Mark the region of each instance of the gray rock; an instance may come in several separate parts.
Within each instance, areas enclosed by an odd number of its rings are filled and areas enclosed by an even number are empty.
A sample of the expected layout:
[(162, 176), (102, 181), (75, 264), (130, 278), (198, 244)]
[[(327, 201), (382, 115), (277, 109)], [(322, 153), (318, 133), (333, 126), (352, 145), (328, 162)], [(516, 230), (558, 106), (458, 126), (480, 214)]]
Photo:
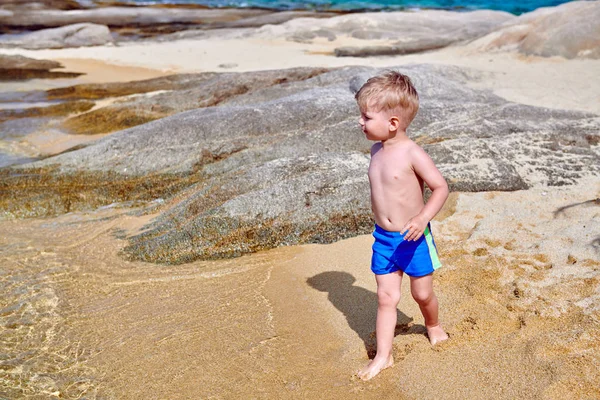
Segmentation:
[[(125, 174), (135, 177), (152, 177), (162, 174), (199, 174), (199, 182), (178, 195), (178, 200), (164, 206), (161, 213), (142, 234), (132, 237), (124, 253), (127, 258), (164, 263), (179, 263), (201, 258), (227, 257), (287, 244), (331, 241), (369, 231), (372, 227), (366, 171), (371, 143), (365, 139), (357, 124), (358, 110), (352, 93), (377, 69), (348, 66), (299, 81), (285, 81), (232, 96), (218, 106), (188, 111), (113, 134), (87, 147), (14, 169), (57, 166), (62, 174), (86, 170)], [(421, 97), (421, 108), (408, 134), (432, 156), (454, 191), (519, 190), (534, 186), (563, 185), (600, 174), (600, 152), (598, 146), (600, 118), (595, 115), (527, 106), (508, 102), (489, 92), (471, 89), (465, 83), (474, 73), (456, 67), (415, 65), (398, 68), (413, 79)], [(211, 84), (219, 87), (260, 80), (261, 73), (222, 74)], [(209, 79), (197, 82), (198, 87), (182, 92), (197, 102)], [(152, 96), (148, 101), (172, 102), (174, 98)]]
[(272, 13), (266, 10), (244, 9), (189, 9), (167, 8), (133, 7), (104, 7), (91, 9), (63, 11), (59, 10), (42, 10), (16, 13), (12, 16), (0, 15), (0, 24), (10, 27), (20, 28), (29, 27), (55, 27), (81, 23), (92, 23), (114, 27), (121, 26), (141, 26), (178, 23), (185, 24), (200, 24), (220, 26), (244, 18), (256, 17)]
[(516, 18), (513, 14), (493, 11), (454, 12), (431, 10), (413, 12), (366, 13), (345, 15), (322, 20), (306, 18), (290, 21), (277, 26), (264, 26), (249, 35), (268, 38), (286, 38), (293, 41), (309, 42), (318, 37), (324, 36), (331, 40), (338, 37), (348, 37), (371, 40), (375, 39), (384, 40), (392, 44), (383, 43), (379, 45), (347, 47), (336, 49), (336, 56), (358, 56), (403, 54), (443, 47), (453, 43), (474, 39), (485, 35), (503, 24)]
[(76, 10), (84, 8), (90, 8), (98, 6), (93, 4), (93, 0), (4, 0), (0, 3), (4, 9), (19, 13), (24, 11), (49, 9), (54, 10)]
[(53, 71), (55, 69), (64, 67), (56, 61), (33, 59), (18, 55), (6, 55), (0, 54), (0, 81), (14, 81), (41, 78), (46, 78), (50, 79), (57, 78), (72, 78), (81, 75), (81, 73)]
[(587, 58), (596, 59), (600, 58), (600, 6), (600, 2), (594, 1), (573, 1), (556, 7), (539, 9), (523, 15), (492, 33), (474, 42), (470, 46), (483, 51), (498, 50), (515, 50), (528, 55), (535, 55), (547, 57), (560, 56), (567, 58)]
[[(146, 233), (132, 238), (130, 245), (124, 250), (128, 258), (163, 263), (177, 263), (191, 261), (197, 258), (231, 257), (267, 248), (303, 242), (330, 242), (361, 233), (367, 233), (372, 227), (371, 213), (368, 198), (368, 184), (365, 172), (368, 165), (368, 156), (358, 153), (323, 153), (304, 157), (281, 158), (264, 163), (246, 165), (224, 178), (214, 178), (198, 186), (194, 194), (176, 207), (166, 212), (153, 222)], [(228, 192), (237, 194), (227, 197)]]
[(161, 90), (166, 91), (149, 97), (139, 97), (121, 102), (70, 118), (63, 123), (65, 129), (72, 133), (88, 134), (93, 133), (106, 133), (141, 124), (179, 112), (226, 103), (239, 96), (274, 86), (284, 87), (289, 83), (309, 78), (327, 71), (322, 68), (296, 68), (285, 70), (262, 71), (253, 73), (236, 73), (222, 74), (208, 73), (180, 75), (130, 83), (94, 85), (84, 85), (47, 91), (50, 98), (71, 98), (79, 96), (87, 98), (92, 98), (115, 96)]
[[(140, 175), (167, 170), (179, 172), (191, 171), (196, 164), (202, 164), (206, 173), (219, 174), (218, 165), (232, 165), (222, 170), (232, 170), (248, 162), (263, 162), (292, 155), (306, 156), (323, 151), (357, 151), (367, 153), (370, 145), (361, 135), (356, 121), (358, 114), (352, 91), (377, 70), (362, 67), (352, 67), (329, 72), (298, 82), (287, 82), (231, 97), (218, 106), (189, 111), (113, 134), (85, 149), (45, 160), (44, 164), (58, 163), (64, 171), (80, 169), (82, 165), (91, 170), (116, 170), (127, 168), (128, 173)], [(501, 138), (560, 133), (575, 130), (580, 136), (593, 135), (597, 128), (597, 116), (582, 113), (547, 109), (510, 103), (488, 92), (468, 89), (463, 82), (468, 78), (459, 68), (417, 65), (400, 68), (412, 77), (420, 93), (421, 107), (409, 133), (417, 141), (437, 147), (454, 140), (484, 139), (491, 144)], [(232, 80), (231, 86), (245, 82), (247, 86), (263, 73), (239, 74), (221, 74), (219, 79), (203, 80), (198, 87), (176, 94), (157, 95), (140, 101), (150, 106), (172, 106), (183, 103), (186, 96), (198, 105), (215, 94), (211, 88), (223, 87), (228, 78)], [(534, 178), (522, 177), (531, 184), (539, 183)], [(475, 159), (489, 153), (467, 156)], [(203, 92), (208, 98), (199, 98)], [(515, 154), (517, 148), (508, 151)]]
[(324, 68), (294, 68), (282, 70), (259, 71), (251, 73), (227, 73), (217, 74), (194, 85), (189, 85), (187, 90), (181, 90), (177, 92), (170, 92), (159, 94), (150, 98), (142, 98), (125, 104), (134, 104), (141, 107), (150, 108), (158, 104), (174, 109), (178, 112), (221, 104), (227, 104), (242, 95), (249, 94), (252, 103), (257, 103), (254, 92), (275, 86), (279, 87), (284, 86), (322, 74), (328, 70)]
[(17, 47), (29, 49), (64, 48), (103, 45), (114, 41), (107, 26), (85, 23), (69, 25), (58, 28), (40, 30), (8, 39), (4, 39), (0, 36), (0, 46), (7, 47)]
[(425, 39), (417, 39), (406, 42), (399, 42), (393, 45), (387, 46), (366, 46), (360, 47), (354, 46), (342, 47), (334, 49), (334, 54), (338, 57), (358, 57), (381, 56), (399, 55), (423, 52), (442, 48), (454, 43), (457, 39), (440, 37), (439, 38)]
[(34, 59), (26, 57), (19, 55), (8, 55), (0, 54), (0, 70), (35, 70), (46, 71), (57, 68), (61, 68), (62, 66), (59, 62), (48, 60), (44, 60)]
[(221, 26), (214, 24), (213, 27), (240, 28), (260, 27), (266, 25), (272, 25), (281, 24), (296, 18), (315, 18), (317, 19), (328, 18), (338, 15), (334, 13), (305, 11), (280, 11), (256, 16), (252, 16), (234, 21), (221, 23)]

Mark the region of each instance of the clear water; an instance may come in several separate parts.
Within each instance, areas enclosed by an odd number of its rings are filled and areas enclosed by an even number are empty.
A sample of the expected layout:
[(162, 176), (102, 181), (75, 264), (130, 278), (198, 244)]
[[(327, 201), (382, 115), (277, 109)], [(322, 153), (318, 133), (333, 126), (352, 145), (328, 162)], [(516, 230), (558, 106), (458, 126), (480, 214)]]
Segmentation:
[(273, 1), (265, 0), (130, 0), (136, 3), (188, 3), (205, 5), (211, 7), (233, 7), (237, 8), (256, 7), (278, 10), (290, 10), (294, 9), (305, 10), (325, 10), (362, 11), (393, 10), (412, 9), (419, 8), (457, 10), (469, 10), (488, 9), (504, 11), (515, 14), (519, 14), (531, 11), (541, 7), (555, 6), (567, 2), (563, 0), (509, 0), (505, 1), (483, 0), (471, 0), (467, 1), (451, 0), (379, 0), (375, 1), (359, 0), (314, 0), (310, 1), (298, 0), (277, 0)]

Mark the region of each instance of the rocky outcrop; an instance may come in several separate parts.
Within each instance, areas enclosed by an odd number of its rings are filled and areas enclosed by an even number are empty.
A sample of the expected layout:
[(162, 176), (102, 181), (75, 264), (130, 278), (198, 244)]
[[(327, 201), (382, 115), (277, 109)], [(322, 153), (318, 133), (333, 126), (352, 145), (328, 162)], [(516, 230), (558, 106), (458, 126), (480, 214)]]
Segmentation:
[[(202, 37), (207, 29), (225, 29), (254, 28), (269, 24), (279, 24), (297, 18), (312, 18), (317, 19), (328, 18), (339, 14), (324, 12), (302, 11), (290, 11), (280, 12), (262, 9), (232, 8), (209, 8), (192, 4), (135, 6), (119, 7), (82, 1), (80, 3), (68, 0), (45, 0), (41, 3), (28, 0), (19, 1), (12, 0), (7, 4), (0, 5), (0, 33), (12, 34), (21, 32), (26, 33), (34, 30), (86, 23), (90, 23), (109, 27), (117, 40), (124, 41), (129, 39), (138, 40), (150, 37), (162, 40), (174, 40), (185, 37)], [(34, 39), (27, 41), (28, 46), (18, 45), (21, 36), (5, 35), (3, 41), (12, 43), (16, 46), (28, 48), (36, 48)]]
[[(60, 212), (61, 204), (67, 204), (70, 210), (88, 207), (85, 201), (103, 202), (160, 199), (160, 214), (141, 235), (131, 237), (125, 257), (163, 263), (178, 263), (200, 258), (226, 257), (286, 244), (310, 242), (327, 242), (369, 231), (372, 227), (366, 172), (370, 143), (363, 136), (357, 125), (358, 112), (352, 92), (377, 70), (365, 67), (349, 67), (328, 72), (300, 81), (283, 81), (230, 96), (214, 106), (183, 112), (110, 135), (87, 147), (14, 169), (28, 173), (22, 176), (44, 182), (61, 179), (62, 194), (58, 196), (52, 186), (34, 185), (41, 192), (18, 191), (19, 179), (12, 177), (12, 198), (0, 201), (15, 216), (21, 204), (28, 204), (28, 216)], [(465, 83), (474, 74), (455, 67), (416, 65), (400, 68), (412, 77), (420, 93), (421, 108), (409, 134), (428, 151), (455, 191), (519, 190), (534, 186), (567, 185), (600, 173), (598, 141), (600, 118), (594, 115), (527, 106), (508, 102), (488, 92), (469, 89)], [(232, 88), (241, 82), (264, 81), (266, 72), (237, 74), (219, 74), (171, 97), (164, 97), (154, 105), (174, 104), (187, 96), (197, 102), (210, 99), (214, 92), (203, 90), (213, 85), (222, 87), (227, 80)], [(79, 184), (79, 195), (65, 195), (78, 191), (69, 188), (70, 177)], [(143, 99), (148, 102), (158, 101), (158, 95)]]
[(543, 8), (524, 14), (492, 33), (474, 42), (470, 46), (476, 49), (485, 51), (498, 50), (515, 50), (527, 55), (534, 55), (546, 57), (557, 56), (568, 58), (589, 58), (596, 59), (600, 58), (600, 2), (594, 1), (574, 1), (550, 8)]
[(253, 163), (239, 168), (231, 173), (209, 179), (196, 187), (193, 194), (183, 202), (163, 213), (146, 233), (132, 238), (131, 245), (124, 249), (127, 258), (166, 263), (180, 263), (194, 260), (201, 254), (208, 258), (230, 257), (282, 245), (311, 242), (326, 243), (369, 231), (372, 227), (370, 204), (365, 189), (368, 184), (365, 172), (368, 165), (368, 158), (365, 154), (353, 152), (335, 153), (329, 152), (310, 156), (281, 158), (258, 164)]
[(0, 80), (13, 80), (39, 78), (66, 78), (78, 76), (82, 74), (76, 73), (56, 72), (51, 70), (59, 68), (63, 68), (61, 64), (55, 61), (34, 59), (18, 55), (8, 55), (0, 54)]
[(81, 23), (50, 29), (44, 29), (22, 35), (6, 38), (0, 37), (0, 47), (16, 47), (30, 49), (62, 48), (92, 46), (102, 45), (114, 42), (108, 27), (102, 25), (86, 23)]
[(161, 93), (156, 93), (149, 97), (138, 97), (94, 110), (71, 118), (63, 123), (63, 127), (70, 133), (87, 134), (106, 133), (138, 125), (184, 111), (221, 104), (239, 96), (282, 84), (305, 80), (323, 73), (328, 70), (321, 68), (298, 68), (279, 71), (264, 71), (251, 74), (223, 74), (207, 73), (171, 76), (127, 84), (115, 83), (100, 85), (84, 85), (47, 91), (49, 98), (97, 98), (135, 93), (144, 93), (150, 91), (166, 91)]
[(441, 48), (457, 42), (474, 39), (485, 35), (502, 24), (515, 18), (512, 14), (494, 11), (477, 11), (461, 13), (432, 10), (425, 10), (416, 12), (399, 12), (352, 14), (322, 20), (306, 19), (293, 20), (277, 26), (266, 26), (257, 30), (253, 35), (261, 37), (284, 37), (291, 41), (310, 42), (317, 38), (325, 38), (329, 40), (346, 37), (355, 39), (378, 40), (382, 43), (374, 45), (340, 47), (334, 51), (337, 56), (366, 56), (404, 54)]
[(387, 46), (369, 46), (359, 47), (353, 46), (336, 48), (333, 53), (338, 57), (358, 57), (381, 56), (402, 55), (429, 51), (439, 49), (447, 46), (455, 42), (456, 40), (452, 38), (434, 38), (430, 39), (419, 39)]
[(29, 70), (48, 71), (52, 69), (61, 68), (62, 66), (59, 62), (48, 60), (33, 59), (19, 55), (8, 55), (0, 54), (0, 71), (15, 70)]
[(0, 123), (8, 120), (26, 118), (52, 116), (64, 116), (73, 113), (83, 112), (87, 111), (93, 107), (95, 103), (88, 101), (75, 101), (71, 102), (67, 102), (43, 107), (29, 107), (24, 109), (14, 110), (0, 110)]
[(125, 26), (135, 26), (169, 24), (195, 24), (219, 27), (223, 26), (230, 22), (239, 21), (245, 18), (252, 18), (273, 13), (267, 10), (249, 9), (198, 9), (190, 8), (186, 9), (174, 8), (142, 7), (105, 7), (91, 9), (66, 11), (56, 10), (45, 10), (14, 13), (10, 16), (0, 15), (0, 24), (10, 27), (54, 27), (82, 23), (93, 23), (112, 27)]
[(198, 85), (202, 82), (217, 75), (216, 73), (206, 72), (208, 73), (186, 74), (178, 74), (143, 80), (127, 82), (117, 82), (82, 84), (46, 90), (46, 98), (53, 100), (60, 100), (101, 99), (111, 97), (120, 97), (135, 94), (139, 94), (157, 91), (178, 91), (190, 87), (194, 87)]
[(8, 10), (15, 10), (19, 11), (26, 10), (52, 9), (61, 10), (76, 10), (86, 8), (85, 5), (89, 7), (93, 4), (87, 1), (69, 0), (3, 0), (1, 4), (2, 8)]

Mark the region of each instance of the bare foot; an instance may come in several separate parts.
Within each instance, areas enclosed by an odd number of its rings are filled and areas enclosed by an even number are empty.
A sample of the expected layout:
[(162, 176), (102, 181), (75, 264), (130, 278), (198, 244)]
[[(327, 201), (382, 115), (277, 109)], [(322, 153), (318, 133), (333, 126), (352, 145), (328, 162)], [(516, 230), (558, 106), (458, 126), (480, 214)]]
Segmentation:
[(430, 342), (432, 346), (433, 346), (438, 343), (446, 340), (449, 338), (448, 334), (444, 331), (440, 324), (431, 327), (427, 327), (427, 331)]
[(366, 366), (361, 370), (357, 372), (357, 376), (361, 379), (366, 381), (371, 379), (381, 372), (381, 371), (394, 365), (394, 361), (392, 356), (390, 355), (388, 359), (382, 358), (379, 359), (376, 357)]

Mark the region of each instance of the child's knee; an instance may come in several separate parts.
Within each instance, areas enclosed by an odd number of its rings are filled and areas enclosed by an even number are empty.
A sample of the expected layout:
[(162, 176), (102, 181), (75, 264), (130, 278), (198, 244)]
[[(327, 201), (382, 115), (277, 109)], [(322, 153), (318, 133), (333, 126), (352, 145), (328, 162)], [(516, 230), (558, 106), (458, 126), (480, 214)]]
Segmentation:
[(396, 307), (400, 300), (400, 290), (395, 290), (391, 291), (391, 290), (377, 289), (378, 302), (379, 306), (391, 306)]
[(411, 292), (413, 298), (417, 303), (422, 304), (427, 304), (434, 298), (434, 294), (432, 290), (415, 290)]

